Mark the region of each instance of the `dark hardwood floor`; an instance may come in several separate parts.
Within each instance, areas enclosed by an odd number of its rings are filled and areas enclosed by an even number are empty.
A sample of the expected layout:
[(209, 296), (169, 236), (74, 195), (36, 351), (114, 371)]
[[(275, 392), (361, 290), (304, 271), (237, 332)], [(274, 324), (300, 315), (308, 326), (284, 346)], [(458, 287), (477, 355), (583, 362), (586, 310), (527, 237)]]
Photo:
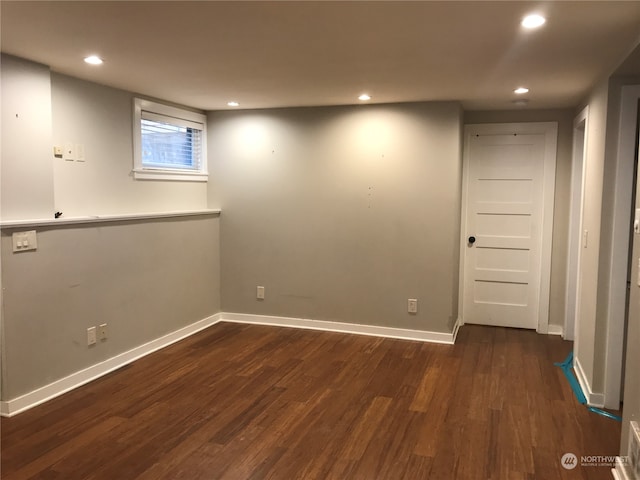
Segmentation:
[(559, 465), (562, 454), (570, 452), (580, 456), (618, 454), (621, 424), (579, 406), (560, 369), (552, 364), (565, 359), (572, 343), (530, 331), (464, 325), (454, 346), (295, 329), (222, 323), (151, 355), (83, 387), (1, 423), (1, 479), (103, 479), (107, 480), (248, 479), (469, 479), (496, 480), (611, 479), (610, 468), (582, 466), (567, 471)]

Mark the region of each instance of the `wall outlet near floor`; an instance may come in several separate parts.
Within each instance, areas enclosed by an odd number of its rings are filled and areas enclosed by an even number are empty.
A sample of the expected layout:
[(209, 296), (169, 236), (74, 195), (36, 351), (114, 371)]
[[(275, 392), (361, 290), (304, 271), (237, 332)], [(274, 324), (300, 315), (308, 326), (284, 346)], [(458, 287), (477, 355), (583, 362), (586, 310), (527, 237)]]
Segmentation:
[(265, 287), (263, 286), (257, 286), (257, 289), (256, 298), (262, 300), (265, 298)]
[(413, 313), (413, 314), (417, 313), (418, 305), (418, 300), (416, 299), (408, 299), (408, 313)]
[(107, 324), (105, 322), (104, 324), (100, 324), (98, 328), (98, 336), (101, 341), (106, 341), (108, 332), (107, 328)]
[(87, 344), (88, 346), (95, 345), (96, 343), (96, 327), (94, 326), (87, 329)]

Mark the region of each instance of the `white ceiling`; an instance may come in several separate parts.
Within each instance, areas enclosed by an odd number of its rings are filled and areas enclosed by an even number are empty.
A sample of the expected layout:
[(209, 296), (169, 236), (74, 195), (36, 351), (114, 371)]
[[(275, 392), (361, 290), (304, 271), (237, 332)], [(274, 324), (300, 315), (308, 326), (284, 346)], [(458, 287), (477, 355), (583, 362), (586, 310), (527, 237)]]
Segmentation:
[[(33, 2), (3, 0), (0, 5), (1, 51), (52, 66), (54, 71), (206, 110), (227, 109), (226, 102), (237, 99), (243, 108), (353, 104), (360, 93), (367, 91), (375, 103), (444, 100), (460, 100), (466, 109), (515, 109), (513, 89), (524, 84), (530, 88), (528, 108), (575, 107), (596, 82), (613, 71), (640, 41), (640, 1), (493, 2), (475, 1), (416, 2), (385, 1), (365, 2), (312, 2), (112, 1)], [(544, 12), (549, 21), (540, 30), (526, 32), (520, 25), (521, 17), (531, 12)], [(105, 59), (103, 66), (91, 67), (81, 60), (94, 52)], [(626, 73), (640, 73), (628, 65)]]

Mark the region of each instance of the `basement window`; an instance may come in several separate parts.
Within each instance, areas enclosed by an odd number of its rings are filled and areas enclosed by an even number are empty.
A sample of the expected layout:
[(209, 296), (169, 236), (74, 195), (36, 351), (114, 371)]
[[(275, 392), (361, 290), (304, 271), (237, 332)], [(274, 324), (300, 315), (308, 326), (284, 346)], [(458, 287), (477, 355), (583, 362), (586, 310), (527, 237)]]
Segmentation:
[(166, 180), (207, 182), (208, 178), (206, 151), (206, 115), (137, 98), (134, 101), (134, 178), (142, 180)]

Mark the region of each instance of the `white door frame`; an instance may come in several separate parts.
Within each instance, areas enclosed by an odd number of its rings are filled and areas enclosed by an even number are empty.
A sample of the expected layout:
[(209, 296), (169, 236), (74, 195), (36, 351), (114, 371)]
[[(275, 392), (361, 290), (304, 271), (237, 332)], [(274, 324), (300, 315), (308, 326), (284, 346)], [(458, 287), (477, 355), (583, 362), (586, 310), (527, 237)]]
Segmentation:
[(567, 285), (563, 334), (563, 339), (574, 341), (574, 355), (577, 355), (578, 346), (576, 330), (578, 328), (580, 288), (580, 262), (582, 251), (582, 222), (584, 202), (584, 186), (585, 182), (588, 121), (588, 105), (574, 118), (573, 131), (573, 149), (571, 175), (571, 187), (569, 233), (567, 255)]
[(545, 134), (543, 182), (542, 235), (542, 243), (540, 253), (540, 274), (539, 297), (537, 308), (538, 323), (537, 332), (547, 334), (548, 330), (552, 243), (553, 231), (553, 217), (555, 194), (557, 136), (558, 127), (557, 122), (533, 122), (531, 123), (473, 124), (465, 125), (464, 134), (461, 223), (460, 236), (460, 260), (458, 305), (459, 317), (463, 326), (465, 317), (464, 306), (464, 276), (467, 251), (467, 237), (466, 226), (469, 172), (469, 140), (472, 135), (537, 134)]
[(620, 104), (619, 130), (617, 149), (614, 205), (613, 212), (612, 245), (612, 255), (610, 269), (610, 282), (608, 286), (607, 330), (605, 364), (604, 402), (606, 408), (619, 409), (622, 378), (623, 349), (628, 266), (630, 244), (629, 239), (632, 208), (633, 176), (635, 159), (636, 133), (638, 118), (638, 102), (640, 98), (640, 84), (621, 87)]

